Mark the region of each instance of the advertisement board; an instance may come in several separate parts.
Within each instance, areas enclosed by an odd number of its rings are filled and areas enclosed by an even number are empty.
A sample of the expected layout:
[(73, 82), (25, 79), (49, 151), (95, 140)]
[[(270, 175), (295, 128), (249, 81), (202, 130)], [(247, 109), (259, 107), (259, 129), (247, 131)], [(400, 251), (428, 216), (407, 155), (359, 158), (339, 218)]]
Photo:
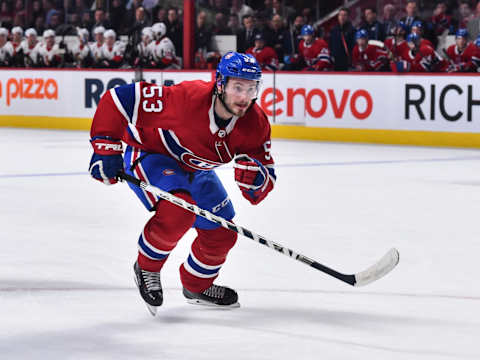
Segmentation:
[[(368, 73), (265, 72), (257, 102), (267, 114), (272, 124), (273, 136), (292, 138), (337, 141), (357, 141), (448, 146), (461, 146), (480, 147), (480, 87), (477, 83), (478, 75), (419, 74), (404, 75)], [(84, 70), (6, 69), (0, 71), (0, 126), (15, 126), (72, 129), (88, 129), (100, 98), (110, 88), (142, 79), (147, 81), (165, 85), (177, 84), (186, 80), (199, 80), (210, 81), (214, 78), (214, 71), (160, 71), (148, 70), (140, 73), (129, 70)]]
[(352, 74), (345, 75), (341, 74), (280, 74), (276, 77), (275, 92), (271, 82), (266, 82), (260, 97), (260, 104), (269, 117), (275, 115), (275, 123), (284, 124), (304, 124), (311, 127), (432, 131), (465, 132), (480, 132), (480, 86), (477, 76), (408, 76)]
[[(96, 71), (42, 70), (37, 71), (29, 70), (0, 70), (0, 115), (43, 116), (65, 118), (93, 118), (98, 102), (103, 94), (112, 87), (134, 82), (138, 76), (134, 71)], [(212, 77), (212, 72), (205, 72), (145, 71), (141, 77), (147, 81), (162, 84), (175, 84), (187, 80), (201, 80), (210, 81)]]

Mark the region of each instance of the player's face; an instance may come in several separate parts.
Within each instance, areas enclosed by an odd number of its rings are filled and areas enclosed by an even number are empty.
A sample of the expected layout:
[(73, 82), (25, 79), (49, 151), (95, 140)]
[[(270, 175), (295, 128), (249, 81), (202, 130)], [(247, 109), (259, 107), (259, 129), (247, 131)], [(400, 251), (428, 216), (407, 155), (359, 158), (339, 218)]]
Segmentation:
[(105, 39), (105, 40), (108, 46), (113, 46), (115, 42), (115, 37), (110, 36)]
[(7, 36), (2, 34), (1, 36), (0, 34), (0, 42), (1, 44), (5, 44), (7, 40)]
[(313, 35), (303, 35), (303, 38), (306, 43), (309, 44), (311, 43), (313, 39)]
[(466, 47), (467, 42), (466, 38), (462, 37), (457, 37), (456, 40), (456, 44), (458, 48), (462, 49)]
[(54, 45), (55, 39), (53, 36), (48, 36), (50, 37), (46, 37), (45, 40), (45, 41), (47, 45), (48, 46), (50, 47)]
[(97, 33), (99, 34), (95, 34), (95, 38), (96, 42), (101, 43), (103, 43), (104, 37), (103, 39), (103, 34), (101, 33)]
[(36, 36), (34, 35), (30, 35), (27, 37), (27, 41), (30, 45), (34, 45), (36, 42)]
[(17, 43), (19, 43), (22, 39), (22, 34), (20, 33), (15, 33), (13, 36), (13, 41)]
[(257, 97), (258, 89), (258, 85), (257, 81), (253, 80), (248, 80), (236, 78), (230, 78), (226, 85), (225, 92), (224, 101), (228, 107), (235, 115), (240, 117), (244, 115), (251, 104), (253, 99)]
[(255, 46), (257, 49), (261, 49), (263, 48), (265, 44), (263, 40), (255, 40)]
[(416, 34), (421, 35), (422, 31), (420, 30), (422, 29), (416, 26), (415, 26), (411, 28), (411, 32)]
[(359, 38), (356, 40), (359, 47), (363, 48), (367, 46), (367, 39), (362, 37), (363, 38)]

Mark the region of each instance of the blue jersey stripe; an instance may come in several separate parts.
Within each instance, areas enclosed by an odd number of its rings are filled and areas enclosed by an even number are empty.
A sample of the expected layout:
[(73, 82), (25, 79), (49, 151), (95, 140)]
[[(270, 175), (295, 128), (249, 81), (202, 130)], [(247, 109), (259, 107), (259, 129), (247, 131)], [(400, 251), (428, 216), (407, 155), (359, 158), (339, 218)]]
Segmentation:
[(268, 169), (269, 174), (272, 178), (276, 180), (276, 176), (274, 168), (267, 167), (267, 171)]
[(135, 102), (135, 85), (133, 82), (132, 84), (124, 85), (117, 87), (114, 89), (119, 100), (121, 104), (128, 116), (131, 122), (132, 121)]
[(191, 255), (190, 254), (187, 260), (189, 265), (196, 271), (202, 274), (207, 275), (213, 275), (218, 273), (220, 269), (221, 266), (218, 267), (218, 268), (210, 270), (211, 269), (206, 269), (197, 264), (193, 259)]
[(143, 237), (142, 234), (139, 238), (139, 239), (138, 243), (143, 252), (144, 252), (150, 257), (156, 259), (161, 260), (167, 257), (168, 255), (156, 253), (144, 243)]
[(189, 151), (178, 144), (172, 136), (168, 130), (161, 129), (162, 133), (167, 145), (169, 149), (176, 157), (180, 159), (183, 153), (189, 153)]

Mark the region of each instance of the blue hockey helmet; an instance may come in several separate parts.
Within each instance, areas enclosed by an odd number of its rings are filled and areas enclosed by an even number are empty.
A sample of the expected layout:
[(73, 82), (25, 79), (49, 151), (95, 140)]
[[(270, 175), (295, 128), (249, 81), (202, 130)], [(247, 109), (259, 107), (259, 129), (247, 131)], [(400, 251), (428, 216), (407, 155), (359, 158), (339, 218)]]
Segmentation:
[(301, 29), (301, 35), (312, 35), (314, 34), (314, 30), (312, 26), (307, 24), (308, 25), (303, 25)]
[(420, 40), (420, 36), (418, 34), (414, 33), (410, 33), (407, 37), (406, 39), (407, 43), (408, 43), (412, 42), (416, 44), (419, 44)]
[(421, 21), (417, 20), (412, 23), (412, 28), (415, 27), (422, 29), (423, 29), (423, 23)]
[(368, 33), (365, 29), (361, 29), (357, 31), (356, 31), (355, 35), (355, 39), (366, 38), (368, 39)]
[(477, 47), (480, 47), (480, 36), (479, 34), (475, 40), (475, 42), (474, 42)]
[(264, 37), (263, 33), (257, 33), (254, 38), (255, 42), (257, 40), (261, 40), (265, 41), (265, 35)]
[(245, 54), (231, 51), (225, 54), (221, 59), (217, 67), (216, 74), (216, 80), (221, 82), (221, 85), (225, 85), (228, 77), (234, 77), (249, 80), (261, 81), (261, 69), (254, 56), (250, 54)]
[(400, 21), (397, 23), (397, 27), (405, 31), (408, 31), (408, 27), (404, 21)]
[(457, 30), (455, 36), (457, 38), (461, 37), (466, 38), (468, 38), (468, 33), (467, 29), (463, 28), (461, 28)]

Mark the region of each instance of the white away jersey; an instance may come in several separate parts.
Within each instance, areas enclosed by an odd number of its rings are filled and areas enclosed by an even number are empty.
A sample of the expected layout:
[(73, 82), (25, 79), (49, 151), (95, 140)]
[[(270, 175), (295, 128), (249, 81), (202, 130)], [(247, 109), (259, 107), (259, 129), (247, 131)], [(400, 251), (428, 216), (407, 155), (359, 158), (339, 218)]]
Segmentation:
[(158, 41), (152, 41), (148, 46), (152, 55), (154, 62), (158, 62), (165, 58), (170, 59), (176, 59), (175, 48), (172, 42), (169, 38), (165, 37)]
[(39, 55), (42, 57), (44, 64), (48, 65), (52, 63), (52, 61), (56, 60), (61, 54), (61, 49), (60, 49), (58, 44), (54, 44), (52, 47), (48, 47), (45, 43), (42, 43), (39, 48)]
[(36, 65), (38, 64), (39, 54), (41, 44), (42, 43), (38, 42), (33, 46), (29, 46), (27, 40), (23, 40), (20, 46), (23, 51), (24, 56), (28, 59), (25, 61), (29, 61), (33, 64), (31, 65)]
[(138, 56), (144, 59), (148, 59), (151, 55), (151, 49), (150, 44), (152, 44), (152, 42), (146, 45), (142, 42), (140, 42), (137, 46), (137, 48)]
[(90, 50), (93, 57), (95, 61), (98, 61), (103, 58), (102, 57), (101, 51), (102, 51), (103, 44), (101, 45), (96, 42), (94, 42), (90, 44)]
[(70, 50), (73, 56), (76, 61), (81, 61), (88, 57), (91, 53), (91, 49), (89, 45), (90, 44), (83, 44), (79, 42), (75, 44), (74, 44)]
[(101, 59), (112, 60), (114, 60), (114, 58), (119, 57), (123, 58), (125, 50), (125, 46), (122, 42), (118, 41), (116, 41), (112, 47), (109, 47), (105, 42), (103, 45), (100, 52), (101, 56)]
[(0, 49), (0, 61), (4, 62), (7, 58), (11, 58), (12, 57), (14, 53), (14, 49), (12, 43), (9, 41), (7, 41), (2, 48), (1, 46)]

